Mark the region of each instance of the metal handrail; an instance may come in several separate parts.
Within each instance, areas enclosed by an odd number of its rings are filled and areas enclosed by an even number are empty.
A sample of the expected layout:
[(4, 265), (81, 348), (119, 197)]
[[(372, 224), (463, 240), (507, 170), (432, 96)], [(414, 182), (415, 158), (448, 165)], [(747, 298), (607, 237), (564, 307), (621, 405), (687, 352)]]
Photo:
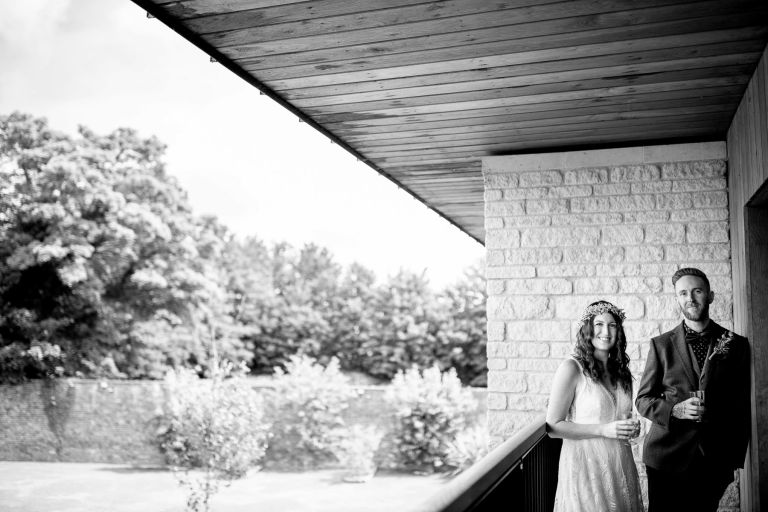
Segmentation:
[(521, 430), (497, 447), (476, 463), (462, 473), (418, 507), (412, 510), (420, 512), (464, 512), (473, 508), (505, 481), (510, 474), (521, 466), (525, 458), (543, 439), (547, 437), (545, 421), (543, 417)]

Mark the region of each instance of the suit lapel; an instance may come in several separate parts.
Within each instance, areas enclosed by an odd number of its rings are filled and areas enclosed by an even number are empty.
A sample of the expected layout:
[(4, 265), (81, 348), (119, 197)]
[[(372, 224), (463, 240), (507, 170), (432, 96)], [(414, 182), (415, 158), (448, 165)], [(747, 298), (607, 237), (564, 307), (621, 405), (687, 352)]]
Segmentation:
[(699, 380), (694, 370), (691, 358), (685, 338), (685, 331), (681, 322), (673, 332), (672, 341), (677, 352), (685, 372), (693, 389), (697, 389)]
[(699, 380), (700, 384), (699, 389), (705, 389), (708, 379), (708, 372), (710, 369), (713, 362), (710, 357), (717, 339), (721, 336), (724, 329), (720, 326), (710, 319), (711, 327), (713, 335), (711, 338), (704, 366)]

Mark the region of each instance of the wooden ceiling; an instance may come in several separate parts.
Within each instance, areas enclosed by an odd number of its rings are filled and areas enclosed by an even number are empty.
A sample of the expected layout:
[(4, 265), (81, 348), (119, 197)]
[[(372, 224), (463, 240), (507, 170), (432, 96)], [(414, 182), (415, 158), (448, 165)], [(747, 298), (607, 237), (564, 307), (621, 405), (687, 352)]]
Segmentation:
[(722, 139), (768, 39), (768, 2), (735, 0), (696, 1), (674, 0), (321, 0), (133, 0), (217, 60), (395, 182), (477, 240), (483, 242), (483, 186), (479, 158), (489, 155), (628, 145), (640, 143)]

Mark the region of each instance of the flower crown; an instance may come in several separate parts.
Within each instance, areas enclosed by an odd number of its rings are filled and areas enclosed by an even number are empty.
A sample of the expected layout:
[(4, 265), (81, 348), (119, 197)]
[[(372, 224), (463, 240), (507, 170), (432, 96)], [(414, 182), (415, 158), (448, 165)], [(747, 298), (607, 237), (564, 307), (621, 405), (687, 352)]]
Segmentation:
[(626, 318), (624, 311), (611, 303), (605, 301), (601, 301), (590, 305), (586, 308), (580, 319), (580, 324), (583, 325), (587, 323), (591, 317), (597, 316), (607, 312), (612, 314), (616, 318), (622, 321)]

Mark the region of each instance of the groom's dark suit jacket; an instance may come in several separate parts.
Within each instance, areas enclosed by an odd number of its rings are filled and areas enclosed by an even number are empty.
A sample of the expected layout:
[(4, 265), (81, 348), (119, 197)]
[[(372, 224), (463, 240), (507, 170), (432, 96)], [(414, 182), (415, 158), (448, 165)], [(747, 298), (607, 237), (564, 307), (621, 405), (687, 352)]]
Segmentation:
[[(651, 340), (644, 373), (638, 391), (636, 406), (639, 413), (653, 422), (644, 444), (643, 463), (658, 470), (673, 472), (685, 471), (699, 452), (716, 465), (731, 469), (743, 466), (750, 429), (750, 381), (749, 346), (746, 338), (735, 335), (726, 354), (718, 354), (706, 360), (703, 368), (699, 368), (695, 358), (685, 339), (685, 332), (682, 323), (674, 329)], [(705, 421), (701, 423), (673, 418), (672, 406), (689, 398), (689, 391), (705, 390)], [(727, 330), (711, 321), (707, 329), (711, 332), (710, 353), (716, 342)]]

